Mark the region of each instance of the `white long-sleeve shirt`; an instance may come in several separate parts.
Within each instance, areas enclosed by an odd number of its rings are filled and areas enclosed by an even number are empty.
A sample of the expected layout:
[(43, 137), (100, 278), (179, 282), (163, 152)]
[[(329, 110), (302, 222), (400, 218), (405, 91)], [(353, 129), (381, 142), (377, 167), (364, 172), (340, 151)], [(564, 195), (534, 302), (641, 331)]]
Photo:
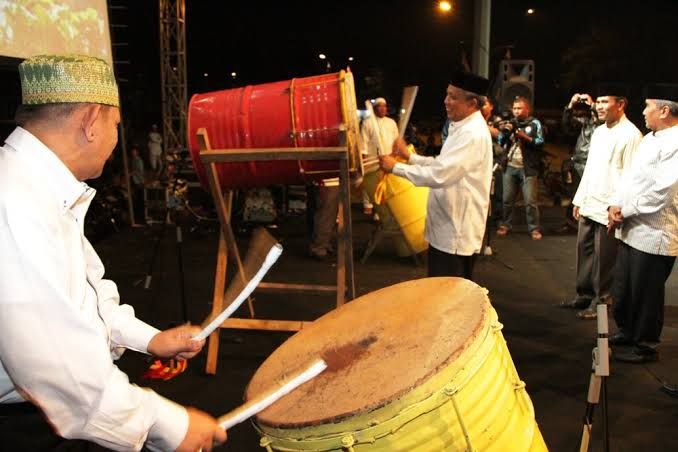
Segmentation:
[(641, 142), (629, 170), (623, 173), (615, 195), (611, 201), (611, 205), (621, 206), (621, 211), (624, 218), (621, 229), (617, 231), (617, 237), (630, 246), (643, 252), (658, 255), (678, 256), (678, 125), (667, 129), (647, 134)]
[(103, 264), (83, 233), (83, 221), (95, 191), (76, 179), (59, 158), (34, 136), (22, 128), (16, 128), (0, 149), (0, 403), (14, 403), (27, 400), (38, 406), (61, 437), (86, 439), (115, 450), (140, 450), (145, 441), (151, 449), (174, 450), (180, 444), (188, 428), (188, 415), (185, 409), (150, 390), (131, 385), (127, 377), (113, 362), (125, 347), (146, 353), (148, 344), (158, 330), (135, 318), (133, 308), (120, 304), (116, 284), (104, 278)]
[(581, 181), (573, 200), (574, 205), (579, 206), (581, 215), (603, 225), (607, 225), (608, 219), (607, 209), (610, 204), (610, 200), (614, 193), (623, 170), (629, 167), (639, 143), (642, 139), (642, 135), (635, 125), (624, 114), (617, 123), (610, 127), (606, 124), (599, 125), (592, 134), (588, 157)]
[(392, 173), (406, 178), (418, 186), (426, 186), (431, 188), (428, 199), (425, 236), (430, 245), (441, 251), (464, 256), (468, 256), (480, 251), (486, 225), (492, 174), (492, 141), (486, 122), (478, 110), (460, 121), (452, 123), (449, 128), (449, 134), (441, 150), (440, 155), (434, 158), (411, 154), (408, 164), (396, 163)]
[(364, 121), (361, 129), (363, 149), (361, 151), (363, 155), (374, 157), (380, 154), (387, 155), (391, 153), (393, 144), (399, 135), (398, 128), (394, 120), (385, 116), (380, 118), (374, 115), (374, 124), (370, 119)]

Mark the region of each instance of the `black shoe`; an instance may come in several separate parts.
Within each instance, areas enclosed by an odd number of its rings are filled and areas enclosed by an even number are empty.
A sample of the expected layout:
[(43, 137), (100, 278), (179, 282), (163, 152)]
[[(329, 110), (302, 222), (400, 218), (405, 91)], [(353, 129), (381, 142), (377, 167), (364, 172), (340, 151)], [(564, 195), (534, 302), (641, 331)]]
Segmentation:
[(643, 348), (635, 347), (629, 351), (619, 351), (614, 353), (614, 357), (616, 361), (638, 364), (653, 362), (658, 361), (658, 351), (648, 348)]
[(633, 345), (633, 341), (629, 337), (625, 335), (623, 331), (618, 331), (608, 337), (608, 341), (609, 345), (620, 346), (624, 346)]
[(678, 384), (674, 384), (664, 383), (661, 389), (662, 391), (671, 396), (675, 398), (678, 398)]
[(595, 308), (593, 308), (589, 307), (581, 311), (576, 314), (579, 319), (586, 320), (592, 320), (597, 318), (597, 312)]
[(591, 304), (591, 299), (582, 298), (577, 296), (574, 300), (567, 300), (560, 303), (559, 307), (563, 308), (572, 309), (583, 309), (587, 307)]

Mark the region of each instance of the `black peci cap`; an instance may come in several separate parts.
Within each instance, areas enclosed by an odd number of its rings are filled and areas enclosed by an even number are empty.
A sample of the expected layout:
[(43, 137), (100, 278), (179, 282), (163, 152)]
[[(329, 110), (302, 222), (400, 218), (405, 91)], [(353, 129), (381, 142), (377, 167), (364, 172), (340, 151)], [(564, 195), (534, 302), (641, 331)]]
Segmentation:
[(486, 95), (489, 87), (489, 81), (485, 78), (469, 72), (459, 71), (453, 75), (449, 81), (449, 84), (456, 87), (478, 95)]
[(623, 97), (627, 99), (630, 97), (630, 91), (629, 86), (621, 83), (603, 83), (598, 85), (598, 88), (596, 92), (596, 97), (606, 96)]
[(656, 84), (654, 85), (649, 85), (646, 89), (646, 94), (645, 98), (648, 99), (665, 100), (674, 102), (678, 102), (678, 85), (674, 84)]

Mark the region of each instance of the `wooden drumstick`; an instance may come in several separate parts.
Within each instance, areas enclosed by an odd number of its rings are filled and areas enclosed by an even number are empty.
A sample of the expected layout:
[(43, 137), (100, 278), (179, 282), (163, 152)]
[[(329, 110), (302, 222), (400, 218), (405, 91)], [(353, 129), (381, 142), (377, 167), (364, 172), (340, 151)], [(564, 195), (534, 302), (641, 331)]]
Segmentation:
[(314, 378), (322, 372), (328, 367), (326, 362), (322, 359), (318, 359), (304, 370), (294, 375), (280, 384), (276, 388), (270, 389), (228, 413), (218, 418), (218, 422), (221, 427), (226, 430), (235, 425), (240, 423), (263, 410), (304, 383)]
[(229, 317), (233, 314), (254, 290), (274, 263), (275, 263), (282, 253), (283, 249), (281, 245), (276, 243), (269, 251), (261, 267), (252, 278), (247, 283), (240, 293), (220, 314), (210, 317), (203, 322), (203, 327), (201, 331), (192, 338), (195, 340), (201, 340), (205, 339)]
[(360, 358), (377, 339), (373, 336), (368, 336), (357, 342), (324, 350), (321, 354), (322, 358), (315, 361), (304, 370), (295, 374), (279, 383), (277, 387), (269, 389), (237, 408), (219, 418), (218, 423), (225, 430), (259, 413), (304, 383), (314, 378), (324, 371), (337, 372), (349, 367)]
[(414, 104), (418, 91), (418, 86), (408, 86), (404, 87), (401, 105), (401, 113), (399, 122), (398, 126), (399, 132), (399, 137), (402, 138), (404, 137)]

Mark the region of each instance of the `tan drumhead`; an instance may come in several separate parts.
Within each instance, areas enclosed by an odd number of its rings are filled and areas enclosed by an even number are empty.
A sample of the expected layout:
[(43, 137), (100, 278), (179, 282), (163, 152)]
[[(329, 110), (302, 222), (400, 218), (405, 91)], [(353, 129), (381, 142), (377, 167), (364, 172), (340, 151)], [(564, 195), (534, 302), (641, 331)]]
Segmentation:
[(298, 388), (258, 415), (256, 420), (262, 424), (284, 428), (310, 426), (334, 421), (378, 408), (417, 387), (450, 363), (475, 340), (488, 318), (490, 309), (485, 290), (472, 282), (459, 278), (427, 278), (397, 284), (363, 296), (323, 316), (285, 342), (259, 368), (246, 389), (246, 396), (248, 400), (278, 385), (280, 381), (320, 357), (326, 358), (330, 367), (316, 378)]

